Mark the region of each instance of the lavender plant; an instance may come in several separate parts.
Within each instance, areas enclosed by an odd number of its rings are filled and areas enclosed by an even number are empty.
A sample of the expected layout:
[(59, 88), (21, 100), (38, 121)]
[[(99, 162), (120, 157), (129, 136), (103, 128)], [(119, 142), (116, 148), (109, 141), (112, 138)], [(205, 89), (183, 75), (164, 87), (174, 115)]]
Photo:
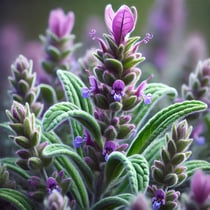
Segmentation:
[[(43, 62), (43, 67), (52, 77), (55, 83), (60, 82), (59, 90), (42, 84), (35, 84), (36, 77), (32, 72), (31, 63), (23, 56), (19, 57), (12, 68), (13, 74), (11, 78), (13, 102), (10, 110), (6, 111), (9, 121), (8, 128), (13, 132), (10, 136), (18, 148), (15, 157), (8, 157), (1, 159), (0, 199), (17, 209), (29, 210), (36, 209), (62, 210), (75, 209), (93, 210), (110, 209), (144, 210), (149, 209), (181, 209), (181, 196), (180, 185), (186, 184), (197, 168), (210, 171), (210, 164), (204, 160), (190, 160), (190, 146), (193, 140), (189, 138), (192, 130), (186, 120), (179, 121), (189, 115), (206, 110), (207, 106), (202, 100), (185, 100), (157, 109), (156, 105), (164, 98), (172, 100), (177, 97), (176, 89), (162, 83), (151, 82), (153, 74), (146, 79), (141, 79), (144, 72), (140, 69), (140, 65), (145, 59), (139, 51), (142, 45), (148, 43), (154, 36), (148, 32), (142, 40), (139, 36), (130, 36), (135, 28), (138, 16), (136, 8), (123, 5), (115, 12), (110, 4), (105, 7), (105, 22), (109, 33), (104, 33), (102, 37), (98, 37), (94, 29), (90, 31), (91, 38), (99, 43), (98, 49), (88, 51), (84, 58), (78, 59), (81, 66), (82, 77), (71, 71), (72, 62), (77, 62), (70, 59), (73, 39), (70, 35), (74, 22), (74, 16), (72, 12), (65, 16), (61, 9), (52, 11), (49, 20), (49, 28), (44, 39), (45, 48), (48, 56)], [(45, 105), (38, 101), (40, 96), (37, 88), (44, 88), (50, 91), (53, 98), (54, 90), (58, 100), (51, 100), (51, 106), (38, 115), (35, 104)], [(205, 199), (201, 200), (197, 194), (195, 181), (193, 177), (192, 182), (193, 197), (199, 204), (203, 204), (210, 192), (208, 188), (205, 193)], [(65, 125), (69, 125), (69, 133), (62, 133), (57, 130)], [(65, 102), (59, 94), (61, 89), (65, 97)], [(9, 178), (6, 168), (13, 176)], [(188, 202), (182, 203), (187, 208)], [(168, 130), (173, 123), (172, 130)], [(16, 176), (22, 177), (15, 180)], [(17, 186), (10, 184), (15, 182)]]

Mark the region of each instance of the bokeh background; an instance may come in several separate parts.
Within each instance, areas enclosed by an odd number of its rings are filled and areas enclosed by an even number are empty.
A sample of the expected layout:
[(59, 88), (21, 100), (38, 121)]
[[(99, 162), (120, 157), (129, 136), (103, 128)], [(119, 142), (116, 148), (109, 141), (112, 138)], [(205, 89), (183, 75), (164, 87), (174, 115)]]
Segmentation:
[[(8, 91), (9, 87), (8, 78), (10, 74), (10, 65), (19, 54), (25, 54), (34, 59), (39, 56), (40, 49), (36, 49), (38, 42), (40, 44), (39, 35), (44, 34), (48, 24), (48, 16), (51, 10), (57, 8), (63, 8), (65, 12), (72, 11), (75, 13), (75, 25), (72, 33), (76, 35), (75, 41), (83, 43), (83, 47), (78, 50), (78, 56), (84, 55), (87, 48), (94, 44), (88, 34), (92, 28), (96, 28), (99, 34), (107, 31), (103, 20), (104, 14), (104, 9), (107, 4), (111, 3), (114, 10), (118, 9), (123, 3), (137, 8), (139, 14), (136, 29), (132, 34), (142, 36), (147, 32), (154, 32), (154, 43), (147, 45), (150, 52), (144, 51), (148, 56), (149, 63), (153, 64), (153, 71), (160, 71), (157, 78), (179, 88), (180, 84), (180, 79), (173, 76), (185, 70), (188, 71), (186, 62), (191, 62), (190, 68), (192, 68), (199, 59), (203, 59), (209, 57), (210, 41), (210, 29), (209, 25), (210, 15), (210, 0), (203, 0), (201, 1), (195, 0), (126, 0), (128, 1), (116, 0), (111, 1), (105, 0), (0, 0), (0, 123), (6, 121), (5, 109), (9, 107), (10, 101)], [(154, 11), (161, 10), (161, 2), (166, 2), (171, 7), (166, 15), (166, 20), (172, 12), (177, 22), (175, 26), (171, 25), (170, 34), (174, 39), (170, 39), (161, 35), (158, 30), (153, 29), (163, 24), (157, 19), (152, 19)], [(151, 52), (155, 51), (155, 47), (159, 46), (155, 41), (168, 46), (173, 41), (172, 47), (170, 49), (170, 55), (165, 56), (163, 60), (166, 59), (164, 66), (158, 67), (152, 60)], [(182, 53), (185, 52), (187, 47), (191, 50), (195, 51), (193, 55), (194, 57), (187, 60), (183, 59)], [(0, 128), (1, 139), (4, 139), (4, 131)], [(183, 6), (180, 8), (175, 8), (179, 2)], [(192, 45), (188, 47), (187, 42)], [(178, 9), (174, 13), (173, 9)]]

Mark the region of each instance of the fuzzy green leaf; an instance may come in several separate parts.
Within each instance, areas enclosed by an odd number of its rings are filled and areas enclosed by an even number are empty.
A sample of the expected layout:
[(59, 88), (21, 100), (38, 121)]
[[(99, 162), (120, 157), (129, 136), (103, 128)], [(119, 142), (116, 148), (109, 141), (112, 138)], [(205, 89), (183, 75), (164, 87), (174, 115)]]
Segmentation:
[(42, 123), (44, 131), (49, 131), (56, 128), (59, 125), (64, 121), (68, 119), (73, 119), (77, 121), (89, 131), (89, 132), (101, 148), (103, 144), (101, 138), (100, 128), (95, 118), (88, 113), (82, 110), (79, 110), (79, 108), (73, 104), (69, 102), (60, 102), (50, 107), (45, 114), (43, 118), (43, 122)]
[(139, 153), (139, 154), (143, 152), (150, 143), (156, 138), (170, 125), (177, 120), (195, 112), (204, 110), (208, 107), (207, 106), (206, 104), (200, 101), (193, 100), (191, 101), (186, 101), (179, 103), (174, 104), (169, 106), (165, 108), (160, 111), (149, 120), (145, 125), (137, 134), (135, 138), (128, 149), (127, 155), (129, 156), (133, 154)]
[(29, 198), (24, 194), (16, 190), (5, 188), (1, 188), (0, 191), (0, 198), (1, 198), (7, 201), (13, 205), (18, 209), (25, 210), (35, 210), (35, 208)]
[(150, 174), (149, 171), (149, 166), (147, 161), (142, 155), (136, 154), (134, 155), (129, 157), (129, 158), (133, 165), (136, 171), (137, 178), (138, 184), (138, 191), (145, 191), (149, 183)]
[(70, 176), (72, 180), (71, 189), (72, 193), (74, 196), (81, 209), (89, 209), (89, 203), (87, 189), (80, 174), (78, 170), (69, 160), (69, 159), (63, 156), (61, 156), (56, 158), (55, 165), (59, 167), (56, 168), (59, 170), (63, 170)]
[(77, 166), (81, 173), (84, 179), (90, 188), (91, 188), (92, 179), (93, 179), (91, 170), (90, 169), (83, 159), (70, 147), (66, 145), (62, 144), (48, 144), (44, 149), (42, 153), (43, 156), (48, 157), (53, 157), (57, 156), (66, 155), (70, 157), (72, 163)]
[(177, 93), (176, 89), (160, 83), (149, 83), (146, 88), (145, 90), (145, 94), (152, 94), (152, 100), (151, 104), (147, 105), (146, 105), (143, 103), (139, 103), (139, 104), (135, 109), (133, 112), (133, 115), (132, 122), (136, 125), (137, 129), (143, 124), (146, 118), (150, 112), (157, 102), (161, 100), (163, 97), (168, 96), (171, 98), (172, 98), (176, 97)]
[(92, 210), (103, 210), (101, 209), (111, 210), (121, 207), (126, 208), (124, 207), (129, 205), (129, 201), (130, 199), (122, 197), (125, 195), (123, 193), (122, 196), (120, 195), (107, 197), (102, 199), (95, 204), (94, 205), (91, 209)]
[(105, 170), (107, 185), (116, 178), (125, 170), (125, 172), (129, 181), (129, 184), (131, 192), (134, 193), (134, 194), (138, 192), (138, 185), (136, 171), (130, 160), (122, 153), (117, 151), (111, 153), (108, 159)]
[(165, 145), (165, 138), (162, 138), (158, 139), (154, 140), (156, 141), (151, 142), (143, 152), (142, 154), (148, 162), (151, 167), (152, 165), (154, 161), (154, 160), (159, 159), (160, 155), (160, 151), (161, 147)]
[(186, 172), (188, 177), (191, 177), (193, 175), (195, 171), (199, 169), (210, 172), (210, 163), (204, 160), (188, 160), (190, 161), (186, 161), (184, 164), (184, 165), (187, 169)]
[(8, 170), (13, 172), (17, 174), (21, 177), (25, 179), (28, 179), (30, 177), (28, 173), (24, 170), (18, 166), (16, 164), (17, 158), (2, 158), (4, 159), (0, 159), (0, 162), (4, 164), (3, 165), (7, 167)]
[(85, 84), (81, 81), (79, 77), (74, 74), (70, 72), (61, 70), (57, 70), (57, 74), (62, 84), (65, 94), (67, 101), (71, 102), (83, 110), (90, 113), (91, 115), (93, 112), (93, 106), (91, 100), (88, 98), (86, 99), (82, 97), (81, 91), (84, 86), (85, 88)]
[(48, 104), (54, 104), (56, 101), (57, 100), (55, 91), (50, 85), (44, 84), (40, 84), (39, 86), (40, 90), (40, 94), (43, 99), (47, 101)]

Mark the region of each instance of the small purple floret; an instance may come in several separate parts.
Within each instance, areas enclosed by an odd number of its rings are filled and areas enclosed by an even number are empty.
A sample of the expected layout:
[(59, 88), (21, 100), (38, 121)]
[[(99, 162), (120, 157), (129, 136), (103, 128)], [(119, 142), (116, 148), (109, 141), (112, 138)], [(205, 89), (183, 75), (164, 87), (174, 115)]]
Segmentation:
[(77, 148), (81, 147), (81, 146), (84, 142), (84, 138), (80, 136), (78, 136), (74, 139), (73, 143), (75, 148)]
[(90, 97), (90, 91), (87, 87), (83, 87), (81, 91), (82, 92), (82, 96), (83, 98), (87, 98)]
[(152, 94), (148, 93), (150, 94), (144, 95), (143, 96), (144, 102), (146, 105), (151, 104), (152, 100)]
[(48, 193), (52, 193), (53, 190), (57, 190), (59, 193), (61, 191), (60, 187), (59, 187), (55, 178), (51, 177), (49, 177), (47, 181), (47, 183)]
[(110, 154), (117, 149), (117, 147), (116, 143), (115, 143), (112, 141), (107, 141), (104, 146), (103, 153), (104, 156), (106, 161), (107, 161)]
[(153, 210), (158, 210), (161, 206), (165, 205), (165, 193), (162, 189), (158, 189), (157, 191), (156, 189), (155, 195), (152, 199), (152, 204)]
[(122, 96), (126, 95), (125, 94), (124, 92), (125, 84), (122, 80), (116, 80), (113, 84), (112, 89), (113, 89), (111, 93), (113, 96), (115, 101), (120, 101)]

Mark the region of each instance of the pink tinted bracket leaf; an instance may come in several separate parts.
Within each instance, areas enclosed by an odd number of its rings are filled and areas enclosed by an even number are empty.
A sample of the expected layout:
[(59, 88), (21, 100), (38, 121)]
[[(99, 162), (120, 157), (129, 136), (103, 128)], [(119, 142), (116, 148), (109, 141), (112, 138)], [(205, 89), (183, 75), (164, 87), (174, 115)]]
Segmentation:
[(124, 41), (125, 36), (133, 30), (135, 26), (135, 18), (133, 14), (129, 8), (127, 6), (123, 5), (117, 12), (113, 20), (112, 25), (112, 29), (115, 40), (118, 45), (122, 42)]

